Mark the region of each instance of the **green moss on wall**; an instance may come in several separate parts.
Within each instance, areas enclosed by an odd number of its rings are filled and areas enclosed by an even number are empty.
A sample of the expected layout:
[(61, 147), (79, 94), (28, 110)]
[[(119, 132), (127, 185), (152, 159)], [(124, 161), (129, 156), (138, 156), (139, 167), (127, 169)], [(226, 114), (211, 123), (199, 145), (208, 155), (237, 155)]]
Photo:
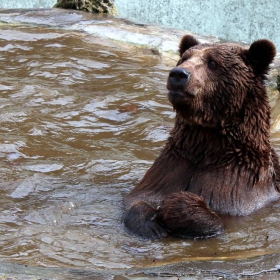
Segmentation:
[(114, 4), (114, 0), (57, 0), (57, 4), (53, 7), (55, 8), (59, 8), (70, 9), (80, 10), (93, 13), (102, 13), (114, 15), (117, 15), (117, 11), (115, 6)]

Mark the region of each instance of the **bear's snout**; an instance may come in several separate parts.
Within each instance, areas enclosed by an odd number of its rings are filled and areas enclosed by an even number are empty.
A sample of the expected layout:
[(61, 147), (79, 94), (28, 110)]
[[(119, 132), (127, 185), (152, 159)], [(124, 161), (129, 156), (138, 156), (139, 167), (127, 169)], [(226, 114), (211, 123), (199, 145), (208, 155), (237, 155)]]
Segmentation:
[(186, 84), (189, 80), (191, 75), (189, 71), (184, 68), (177, 67), (175, 68), (174, 68), (170, 71), (168, 79), (168, 89), (171, 91), (184, 91), (184, 88)]

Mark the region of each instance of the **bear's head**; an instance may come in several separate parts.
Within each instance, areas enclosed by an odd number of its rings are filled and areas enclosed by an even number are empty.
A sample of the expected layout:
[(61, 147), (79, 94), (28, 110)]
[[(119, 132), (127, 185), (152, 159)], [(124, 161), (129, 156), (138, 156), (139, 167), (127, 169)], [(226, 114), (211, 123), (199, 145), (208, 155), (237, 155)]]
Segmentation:
[(273, 43), (267, 40), (260, 40), (256, 41), (248, 48), (244, 48), (239, 45), (231, 43), (211, 44), (202, 44), (192, 36), (186, 35), (182, 39), (179, 48), (180, 59), (175, 68), (170, 71), (167, 84), (168, 93), (168, 97), (178, 115), (182, 117), (190, 124), (197, 124), (209, 127), (216, 127), (227, 123), (234, 118), (241, 118), (245, 111), (244, 106), (248, 103), (257, 104), (261, 103), (260, 99), (267, 98), (264, 82), (270, 64), (273, 60), (276, 53), (276, 49)]

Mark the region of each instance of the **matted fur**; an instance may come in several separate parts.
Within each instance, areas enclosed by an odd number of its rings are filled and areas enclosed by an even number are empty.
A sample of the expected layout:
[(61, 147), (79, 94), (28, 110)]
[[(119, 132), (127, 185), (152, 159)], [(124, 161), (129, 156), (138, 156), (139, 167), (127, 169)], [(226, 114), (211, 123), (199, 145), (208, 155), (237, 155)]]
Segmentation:
[(150, 238), (160, 238), (168, 235), (197, 238), (214, 236), (223, 232), (224, 227), (221, 219), (223, 215), (246, 215), (280, 198), (279, 191), (280, 169), (277, 155), (271, 147), (269, 139), (270, 121), (270, 109), (264, 79), (276, 52), (274, 44), (267, 40), (258, 40), (247, 49), (235, 44), (200, 44), (194, 37), (187, 35), (182, 38), (179, 48), (180, 59), (176, 67), (170, 73), (167, 84), (168, 97), (176, 113), (175, 125), (162, 152), (140, 182), (124, 199), (124, 223), (129, 230), (139, 235)]

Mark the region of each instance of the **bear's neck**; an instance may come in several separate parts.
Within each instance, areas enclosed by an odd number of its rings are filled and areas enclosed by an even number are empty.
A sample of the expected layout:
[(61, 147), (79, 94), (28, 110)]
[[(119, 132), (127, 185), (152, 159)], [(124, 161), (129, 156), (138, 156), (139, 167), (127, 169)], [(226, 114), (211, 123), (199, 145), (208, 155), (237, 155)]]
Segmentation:
[[(251, 165), (255, 163), (262, 166), (268, 166), (271, 156), (271, 150), (269, 138), (270, 124), (270, 108), (268, 103), (268, 99), (265, 95), (262, 100), (249, 98), (244, 100), (243, 107), (239, 114), (227, 121), (221, 121), (220, 125), (216, 127), (209, 127), (190, 123), (184, 119), (181, 115), (177, 113), (175, 124), (170, 136), (168, 145), (177, 156), (189, 158), (191, 160), (198, 163), (202, 161), (211, 162), (219, 164), (226, 164), (235, 160), (240, 160), (247, 165)], [(260, 163), (260, 158), (262, 162)]]

